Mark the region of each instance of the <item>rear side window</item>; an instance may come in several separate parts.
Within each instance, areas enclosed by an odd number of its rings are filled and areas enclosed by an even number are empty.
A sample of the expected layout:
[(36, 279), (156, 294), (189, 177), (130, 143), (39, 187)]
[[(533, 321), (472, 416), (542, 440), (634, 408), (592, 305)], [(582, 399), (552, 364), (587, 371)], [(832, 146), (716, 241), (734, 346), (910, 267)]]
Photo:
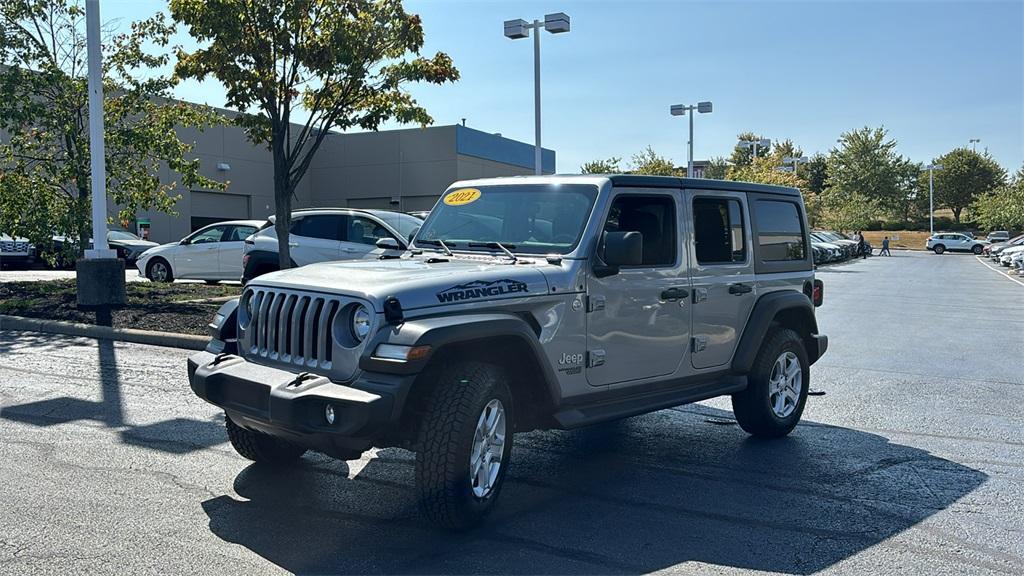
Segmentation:
[(791, 202), (770, 200), (757, 200), (754, 205), (758, 227), (758, 239), (760, 258), (764, 261), (779, 261), (804, 260), (806, 256), (802, 221), (797, 204)]
[(695, 247), (698, 264), (726, 264), (746, 261), (746, 243), (742, 208), (739, 200), (723, 198), (698, 198), (693, 201)]
[(339, 241), (343, 239), (344, 223), (344, 217), (340, 215), (309, 215), (293, 221), (290, 232), (292, 234), (305, 237)]

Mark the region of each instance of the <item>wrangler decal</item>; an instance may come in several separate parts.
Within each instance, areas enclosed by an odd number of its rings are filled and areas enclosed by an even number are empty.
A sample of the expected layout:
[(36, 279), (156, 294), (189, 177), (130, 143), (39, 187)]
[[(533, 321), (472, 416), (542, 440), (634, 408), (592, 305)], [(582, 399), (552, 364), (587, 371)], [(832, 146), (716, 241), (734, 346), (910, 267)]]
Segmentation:
[(462, 301), (486, 297), (500, 296), (507, 294), (528, 292), (527, 283), (509, 279), (502, 279), (490, 282), (484, 281), (475, 281), (451, 287), (436, 294), (439, 302), (444, 303)]

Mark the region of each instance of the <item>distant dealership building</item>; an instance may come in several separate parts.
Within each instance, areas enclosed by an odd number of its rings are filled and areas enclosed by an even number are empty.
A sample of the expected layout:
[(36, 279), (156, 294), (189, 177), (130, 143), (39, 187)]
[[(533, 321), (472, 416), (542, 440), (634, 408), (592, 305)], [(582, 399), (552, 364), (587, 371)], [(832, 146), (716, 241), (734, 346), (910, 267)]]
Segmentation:
[[(315, 207), (387, 208), (405, 211), (429, 210), (446, 187), (456, 180), (485, 177), (534, 174), (534, 149), (532, 145), (459, 125), (448, 125), (362, 133), (332, 133), (326, 137), (299, 186), (293, 204), (295, 208)], [(183, 189), (177, 191), (182, 197), (176, 205), (177, 216), (144, 210), (130, 226), (158, 243), (174, 241), (209, 223), (231, 219), (263, 219), (274, 211), (273, 167), (271, 153), (266, 147), (253, 145), (238, 126), (225, 125), (203, 131), (182, 130), (178, 133), (184, 142), (195, 142), (193, 153), (200, 161), (203, 174), (215, 180), (230, 182), (225, 190)], [(555, 152), (544, 148), (542, 157), (543, 173), (555, 173)], [(167, 181), (174, 177), (168, 172), (160, 175)]]

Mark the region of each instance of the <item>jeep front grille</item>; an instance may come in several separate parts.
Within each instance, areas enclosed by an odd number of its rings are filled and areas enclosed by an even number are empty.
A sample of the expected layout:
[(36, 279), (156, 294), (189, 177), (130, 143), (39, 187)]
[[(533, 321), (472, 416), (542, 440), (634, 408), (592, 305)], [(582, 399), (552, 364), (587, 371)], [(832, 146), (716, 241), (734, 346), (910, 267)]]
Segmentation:
[(242, 305), (247, 306), (247, 298), (251, 300), (252, 313), (245, 328), (244, 344), (249, 354), (279, 362), (328, 370), (332, 366), (333, 342), (332, 333), (335, 318), (341, 307), (340, 299), (328, 296), (285, 292), (255, 287), (250, 293), (243, 296)]

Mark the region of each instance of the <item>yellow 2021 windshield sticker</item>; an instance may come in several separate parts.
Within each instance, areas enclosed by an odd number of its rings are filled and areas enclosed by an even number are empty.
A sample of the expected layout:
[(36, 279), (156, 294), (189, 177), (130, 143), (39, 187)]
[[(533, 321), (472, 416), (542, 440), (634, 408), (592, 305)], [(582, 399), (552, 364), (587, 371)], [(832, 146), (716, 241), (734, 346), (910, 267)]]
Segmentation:
[(444, 203), (451, 206), (459, 206), (469, 204), (480, 198), (481, 194), (480, 190), (473, 188), (465, 188), (449, 192), (444, 198)]

